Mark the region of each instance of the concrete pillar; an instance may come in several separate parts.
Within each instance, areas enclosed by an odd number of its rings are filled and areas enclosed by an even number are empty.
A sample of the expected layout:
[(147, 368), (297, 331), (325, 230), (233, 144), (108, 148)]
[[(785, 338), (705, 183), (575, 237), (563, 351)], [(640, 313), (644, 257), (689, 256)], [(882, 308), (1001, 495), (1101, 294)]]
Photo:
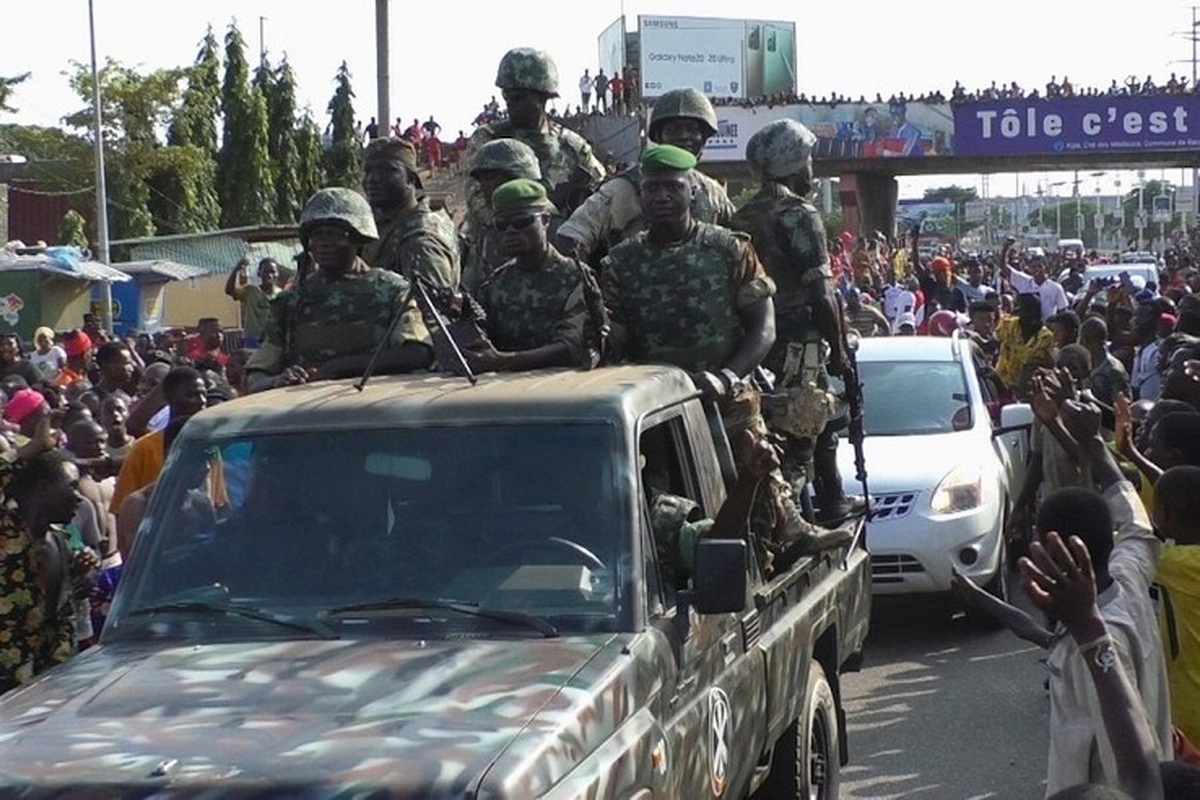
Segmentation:
[(891, 237), (895, 236), (895, 214), (898, 197), (898, 184), (894, 177), (872, 173), (845, 173), (840, 176), (839, 194), (842, 206), (844, 228), (858, 235), (872, 235), (876, 231), (880, 231)]

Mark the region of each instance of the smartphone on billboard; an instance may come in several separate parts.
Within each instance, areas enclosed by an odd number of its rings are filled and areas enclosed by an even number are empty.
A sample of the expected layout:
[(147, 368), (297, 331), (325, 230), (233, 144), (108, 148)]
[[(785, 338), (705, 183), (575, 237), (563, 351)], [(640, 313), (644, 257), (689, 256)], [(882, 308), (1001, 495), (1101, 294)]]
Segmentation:
[(744, 84), (746, 97), (756, 97), (764, 94), (763, 87), (764, 56), (763, 24), (756, 22), (746, 22), (745, 50), (743, 57)]
[(763, 64), (762, 93), (769, 95), (780, 92), (791, 93), (795, 91), (795, 75), (792, 60), (795, 47), (794, 36), (794, 29), (791, 25), (766, 23), (763, 27), (763, 37), (765, 44), (763, 56)]

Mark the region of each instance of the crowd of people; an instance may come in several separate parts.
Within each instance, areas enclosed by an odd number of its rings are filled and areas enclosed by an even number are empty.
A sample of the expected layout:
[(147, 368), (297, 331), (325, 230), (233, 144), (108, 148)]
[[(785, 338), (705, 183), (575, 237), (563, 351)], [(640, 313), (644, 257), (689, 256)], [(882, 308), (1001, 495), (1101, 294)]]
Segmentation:
[[(558, 367), (586, 370), (617, 363), (674, 365), (687, 371), (704, 397), (720, 408), (731, 442), (757, 441), (773, 454), (769, 470), (743, 465), (762, 485), (744, 528), (768, 577), (801, 556), (848, 543), (867, 502), (844, 491), (836, 463), (837, 431), (847, 420), (827, 390), (830, 376), (850, 375), (849, 329), (861, 336), (959, 336), (1000, 402), (1028, 401), (1036, 414), (1033, 460), (1011, 531), (1030, 597), (1058, 621), (1048, 628), (960, 580), (960, 592), (1051, 653), (1049, 792), (1102, 783), (1139, 798), (1163, 796), (1184, 763), (1200, 755), (1200, 560), (1192, 550), (1200, 541), (1200, 271), (1189, 249), (1171, 253), (1154, 283), (1083, 281), (1088, 255), (1053, 256), (1010, 240), (991, 258), (944, 247), (923, 251), (919, 225), (899, 238), (844, 232), (829, 242), (812, 201), (814, 134), (792, 119), (772, 122), (748, 140), (745, 155), (759, 183), (752, 198), (735, 208), (722, 185), (697, 169), (697, 157), (718, 126), (713, 104), (695, 89), (670, 90), (650, 110), (647, 147), (634, 167), (610, 177), (583, 137), (551, 119), (547, 106), (559, 91), (553, 62), (541, 51), (518, 47), (503, 56), (496, 83), (506, 102), (477, 126), (461, 151), (468, 186), (461, 220), (431, 206), (422, 189), (424, 144), (441, 129), (433, 119), (375, 133), (363, 150), (362, 192), (331, 186), (310, 197), (300, 220), (301, 269), (285, 284), (274, 261), (236, 266), (225, 290), (244, 307), (243, 348), (230, 348), (216, 319), (200, 319), (196, 330), (111, 340), (93, 318), (64, 335), (41, 328), (27, 353), (15, 334), (0, 335), (0, 385), (4, 400), (0, 446), (0, 523), (7, 538), (0, 575), (0, 692), (15, 687), (92, 643), (173, 439), (192, 414), (233, 397), (329, 379), (435, 370), (463, 374)], [(686, 582), (683, 560), (663, 573)], [(418, 297), (437, 297), (438, 315)], [(669, 538), (654, 518), (652, 536)], [(458, 347), (438, 347), (452, 333)]]

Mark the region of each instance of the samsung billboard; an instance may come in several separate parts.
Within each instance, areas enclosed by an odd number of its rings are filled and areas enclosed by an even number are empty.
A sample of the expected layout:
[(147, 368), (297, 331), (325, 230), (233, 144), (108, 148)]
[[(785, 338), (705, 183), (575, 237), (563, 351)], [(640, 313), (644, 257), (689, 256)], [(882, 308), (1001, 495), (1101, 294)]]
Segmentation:
[(643, 97), (654, 98), (671, 89), (692, 87), (711, 97), (744, 99), (794, 93), (796, 85), (796, 44), (794, 23), (787, 22), (688, 17), (638, 16), (640, 50), (639, 77)]

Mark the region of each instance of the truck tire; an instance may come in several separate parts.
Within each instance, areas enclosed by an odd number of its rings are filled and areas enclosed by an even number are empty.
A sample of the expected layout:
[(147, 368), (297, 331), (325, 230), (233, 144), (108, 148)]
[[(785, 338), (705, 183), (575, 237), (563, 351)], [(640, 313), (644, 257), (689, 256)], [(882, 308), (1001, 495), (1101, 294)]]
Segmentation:
[(770, 773), (754, 795), (755, 800), (832, 800), (840, 795), (840, 743), (838, 730), (836, 701), (821, 664), (814, 659), (810, 665), (805, 702), (801, 715), (784, 733), (773, 748)]

